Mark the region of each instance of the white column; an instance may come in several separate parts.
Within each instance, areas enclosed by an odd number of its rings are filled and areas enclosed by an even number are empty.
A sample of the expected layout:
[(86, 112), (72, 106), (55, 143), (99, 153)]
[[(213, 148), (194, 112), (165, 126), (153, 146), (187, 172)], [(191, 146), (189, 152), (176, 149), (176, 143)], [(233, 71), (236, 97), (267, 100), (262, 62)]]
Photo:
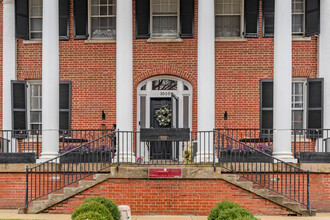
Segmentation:
[[(321, 0), (320, 5), (321, 3), (320, 14), (320, 30), (318, 50), (318, 74), (320, 78), (324, 78), (324, 116), (323, 127), (326, 129), (330, 129), (330, 22), (329, 24), (330, 16), (330, 0)], [(328, 152), (330, 152), (330, 146), (328, 146)]]
[[(3, 3), (3, 100), (2, 117), (3, 115), (2, 128), (4, 130), (12, 130), (12, 111), (11, 106), (12, 108), (11, 97), (12, 99), (11, 92), (11, 80), (16, 80), (16, 56), (17, 52), (16, 48), (15, 27), (15, 9), (14, 0), (4, 0)], [(13, 149), (9, 149), (9, 151), (16, 151), (15, 144), (12, 144)], [(11, 139), (11, 137), (9, 136), (5, 138)]]
[(58, 155), (59, 145), (59, 4), (58, 0), (43, 0), (43, 14), (42, 59), (42, 137), (42, 153), (39, 162), (41, 162), (54, 157)]
[[(213, 131), (215, 124), (215, 28), (214, 5), (214, 0), (199, 0), (198, 7), (198, 131)], [(207, 135), (200, 135), (198, 147), (197, 160), (208, 161), (213, 160), (213, 151), (212, 144), (210, 145), (207, 139), (212, 138)]]
[(273, 117), (274, 123), (274, 150), (273, 155), (278, 158), (288, 162), (295, 162), (291, 150), (291, 101), (292, 79), (292, 28), (291, 1), (285, 0), (275, 0), (275, 19), (274, 42), (274, 113)]
[[(133, 39), (132, 6), (132, 0), (119, 0), (117, 3), (117, 23), (116, 27), (117, 31), (116, 42), (116, 108), (116, 117), (117, 129), (121, 131), (133, 131)], [(123, 136), (117, 137), (118, 141), (123, 141), (119, 143), (120, 159), (122, 161), (135, 161), (133, 157), (131, 137), (129, 133)]]

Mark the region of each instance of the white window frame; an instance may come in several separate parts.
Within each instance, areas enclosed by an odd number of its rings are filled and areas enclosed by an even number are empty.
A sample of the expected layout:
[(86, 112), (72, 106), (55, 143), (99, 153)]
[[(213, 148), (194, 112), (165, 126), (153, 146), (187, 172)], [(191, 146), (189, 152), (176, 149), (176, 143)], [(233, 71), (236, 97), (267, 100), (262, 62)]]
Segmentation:
[[(91, 22), (92, 14), (91, 10), (92, 6), (91, 0), (88, 0), (88, 35), (89, 35), (88, 39), (91, 40), (115, 40), (116, 38), (117, 37), (113, 37), (97, 38), (92, 38), (92, 26)], [(103, 16), (102, 15), (96, 16), (92, 16), (95, 17), (115, 17), (117, 20), (117, 14), (113, 15), (109, 15)], [(115, 0), (115, 2), (114, 4), (117, 9), (117, 1), (119, 0)], [(117, 36), (117, 26), (115, 27), (116, 33)], [(115, 12), (117, 10), (116, 8)]]
[[(244, 33), (243, 35), (244, 29), (244, 0), (240, 0), (241, 2), (241, 11), (240, 18), (241, 16), (240, 23), (240, 35), (236, 37), (232, 36), (228, 37), (215, 36), (215, 38), (219, 39), (228, 38), (244, 38)], [(215, 6), (214, 7), (215, 12), (214, 10), (214, 17), (215, 21), (214, 26), (216, 22), (216, 21), (215, 17), (223, 15), (221, 14), (217, 14), (216, 11), (216, 0), (214, 2)], [(228, 13), (228, 16), (233, 16), (234, 14), (229, 15)]]
[[(306, 5), (305, 0), (303, 0), (303, 12), (301, 13), (294, 13), (293, 10), (294, 5), (293, 0), (292, 1), (292, 12), (291, 16), (293, 17), (293, 15), (298, 14), (296, 15), (302, 14), (303, 16), (302, 31), (303, 32), (293, 32), (293, 29), (292, 31), (292, 35), (296, 36), (300, 36), (305, 34), (305, 3)], [(293, 24), (292, 22), (292, 26), (293, 28)], [(293, 18), (292, 21), (293, 23)]]
[[(292, 80), (292, 84), (295, 83), (303, 83), (303, 106), (302, 108), (298, 108), (294, 109), (292, 106), (292, 102), (293, 90), (291, 93), (291, 104), (292, 110), (290, 111), (298, 110), (302, 110), (303, 112), (303, 129), (306, 129), (307, 125), (307, 79), (305, 78), (295, 78)], [(293, 129), (292, 125), (293, 119), (292, 117), (291, 122), (291, 128)], [(292, 111), (291, 114), (292, 116)]]
[[(180, 0), (177, 0), (177, 14), (175, 16), (177, 16), (177, 34), (172, 36), (171, 35), (157, 36), (153, 35), (153, 17), (158, 15), (154, 15), (153, 14), (153, 0), (150, 0), (150, 37), (153, 38), (179, 38), (180, 36)], [(169, 14), (163, 14), (161, 15), (158, 16), (173, 16), (175, 15)]]
[[(42, 81), (40, 80), (29, 80), (31, 81), (27, 81), (27, 114), (28, 126), (28, 130), (31, 130), (32, 129), (31, 122), (31, 114), (30, 116), (31, 112), (31, 85), (42, 85)], [(42, 127), (42, 123), (41, 121), (41, 125)], [(41, 111), (42, 113), (42, 108)]]
[[(32, 40), (40, 40), (43, 38), (32, 38), (31, 34), (34, 33), (41, 33), (41, 34), (43, 33), (42, 28), (42, 24), (41, 27), (41, 32), (33, 31), (31, 29), (31, 19), (36, 18), (41, 18), (42, 21), (43, 17), (41, 14), (41, 16), (32, 16), (32, 5), (30, 1), (29, 2), (29, 39)], [(42, 14), (43, 14), (43, 5), (41, 5)], [(41, 4), (43, 4), (43, 0), (41, 0)]]

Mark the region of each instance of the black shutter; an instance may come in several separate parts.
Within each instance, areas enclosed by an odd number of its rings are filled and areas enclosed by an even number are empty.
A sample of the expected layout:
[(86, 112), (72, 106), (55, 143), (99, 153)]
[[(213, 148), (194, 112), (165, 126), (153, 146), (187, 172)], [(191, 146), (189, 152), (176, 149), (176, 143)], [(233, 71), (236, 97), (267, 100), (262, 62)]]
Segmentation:
[(59, 0), (59, 32), (60, 40), (68, 40), (69, 38), (69, 5), (70, 1), (68, 0)]
[(150, 0), (136, 0), (136, 38), (138, 39), (142, 39), (149, 38), (150, 36)]
[(310, 36), (315, 35), (320, 33), (320, 0), (305, 0), (305, 36)]
[(272, 134), (273, 124), (273, 80), (271, 79), (262, 79), (260, 85), (261, 89), (260, 94), (260, 122), (261, 134), (265, 136)]
[(274, 18), (275, 4), (275, 0), (264, 0), (262, 1), (263, 19), (263, 37), (273, 37), (274, 35)]
[(86, 0), (74, 0), (74, 39), (88, 39), (88, 1)]
[(309, 129), (307, 135), (311, 138), (322, 137), (322, 132), (317, 129), (323, 129), (323, 102), (324, 98), (323, 91), (324, 93), (323, 85), (324, 79), (322, 78), (318, 78), (316, 79), (309, 79), (308, 82), (308, 91), (307, 112), (307, 129)]
[(18, 138), (26, 138), (27, 136), (27, 105), (26, 82), (24, 81), (11, 81), (12, 103), (12, 129), (14, 130), (13, 135), (13, 137)]
[(27, 40), (29, 39), (29, 1), (27, 0), (15, 0), (15, 24), (16, 34), (16, 38), (21, 38)]
[(259, 31), (259, 0), (245, 0), (244, 11), (245, 12), (244, 15), (244, 37), (258, 37)]
[(67, 132), (66, 131), (70, 130), (71, 114), (71, 82), (69, 81), (60, 81), (59, 94), (59, 111), (60, 109), (59, 116), (59, 123), (60, 135), (70, 134)]
[(194, 36), (194, 0), (180, 0), (180, 37), (183, 38), (193, 38)]

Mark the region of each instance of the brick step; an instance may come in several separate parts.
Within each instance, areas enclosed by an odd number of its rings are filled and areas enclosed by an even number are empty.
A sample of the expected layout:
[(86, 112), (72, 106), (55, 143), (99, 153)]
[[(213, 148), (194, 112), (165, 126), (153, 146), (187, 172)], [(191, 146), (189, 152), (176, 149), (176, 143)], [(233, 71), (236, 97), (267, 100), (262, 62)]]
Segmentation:
[(245, 190), (255, 194), (261, 197), (278, 205), (303, 216), (315, 216), (316, 214), (315, 210), (312, 210), (310, 214), (307, 210), (302, 208), (300, 204), (301, 203), (294, 202), (290, 202), (286, 201), (287, 199), (283, 196), (274, 193), (267, 189), (262, 188), (259, 186), (254, 186), (253, 182), (246, 180), (241, 181), (239, 180), (239, 176), (235, 174), (221, 174), (222, 179), (229, 183), (234, 185)]
[(59, 191), (53, 194), (48, 195), (48, 199), (35, 201), (30, 204), (29, 203), (28, 213), (31, 214), (36, 214), (41, 212), (69, 198), (90, 188), (110, 178), (110, 174), (95, 174), (92, 180), (88, 179), (89, 180), (80, 180), (77, 187), (76, 185), (75, 187), (71, 186), (63, 189), (61, 194)]

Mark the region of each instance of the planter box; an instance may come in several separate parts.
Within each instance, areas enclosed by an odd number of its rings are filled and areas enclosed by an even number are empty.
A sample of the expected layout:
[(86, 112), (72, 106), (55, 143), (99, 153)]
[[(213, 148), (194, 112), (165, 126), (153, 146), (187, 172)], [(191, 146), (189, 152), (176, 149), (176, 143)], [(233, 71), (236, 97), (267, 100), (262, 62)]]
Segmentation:
[(0, 153), (0, 163), (36, 163), (36, 153)]
[[(258, 152), (239, 153), (237, 152), (220, 152), (219, 158), (219, 162), (258, 162), (269, 163), (273, 163), (273, 159), (271, 157), (267, 157), (264, 155)], [(270, 151), (266, 151), (265, 153), (271, 156), (272, 156), (272, 152)]]
[(298, 152), (297, 154), (297, 158), (300, 164), (301, 163), (330, 163), (330, 152)]
[(70, 153), (69, 153), (60, 157), (60, 163), (98, 163), (102, 162), (103, 163), (110, 162), (110, 161), (113, 157), (111, 159), (112, 152), (98, 152), (84, 153), (76, 152), (72, 152)]

